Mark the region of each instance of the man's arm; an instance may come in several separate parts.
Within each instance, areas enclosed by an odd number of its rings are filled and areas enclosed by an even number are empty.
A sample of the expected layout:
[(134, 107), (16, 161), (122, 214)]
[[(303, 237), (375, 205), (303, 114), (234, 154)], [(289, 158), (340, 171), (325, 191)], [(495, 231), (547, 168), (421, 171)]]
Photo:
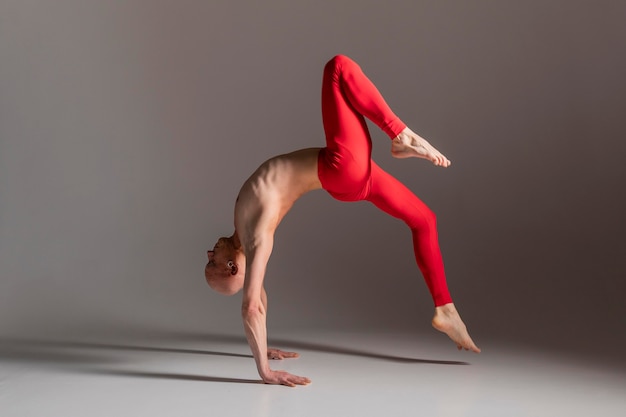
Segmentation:
[[(281, 360), (287, 358), (295, 358), (299, 357), (299, 354), (295, 352), (284, 351), (276, 348), (272, 348), (268, 347), (267, 350), (267, 355), (268, 359), (275, 360)], [(264, 286), (261, 292), (261, 300), (265, 310), (267, 317), (268, 305), (267, 300), (267, 296)]]
[(293, 375), (283, 371), (274, 371), (270, 369), (268, 358), (266, 320), (267, 311), (266, 306), (266, 296), (264, 292), (263, 283), (266, 268), (273, 246), (273, 239), (270, 235), (260, 241), (246, 246), (246, 260), (247, 264), (242, 307), (242, 316), (247, 339), (255, 359), (259, 374), (265, 383), (291, 386), (308, 384), (310, 379)]

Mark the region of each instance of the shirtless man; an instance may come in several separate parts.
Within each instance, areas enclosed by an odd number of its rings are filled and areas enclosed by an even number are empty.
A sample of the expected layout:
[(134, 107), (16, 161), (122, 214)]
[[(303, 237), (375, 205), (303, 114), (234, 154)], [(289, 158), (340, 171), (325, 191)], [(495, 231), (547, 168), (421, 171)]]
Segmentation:
[(220, 238), (212, 251), (208, 251), (208, 262), (205, 268), (205, 276), (210, 286), (220, 294), (233, 295), (243, 288), (242, 315), (246, 336), (254, 356), (259, 374), (265, 383), (292, 386), (309, 384), (308, 378), (270, 369), (268, 359), (279, 359), (298, 356), (292, 352), (285, 352), (267, 347), (266, 322), (267, 298), (263, 283), (267, 264), (272, 251), (275, 229), (296, 200), (309, 191), (322, 188), (341, 201), (369, 200), (383, 211), (406, 222), (412, 231), (415, 256), (435, 303), (435, 312), (432, 321), (434, 328), (448, 335), (459, 348), (479, 353), (480, 349), (473, 342), (451, 299), (447, 286), (437, 236), (435, 217), (425, 204), (397, 180), (377, 166), (371, 159), (371, 140), (363, 116), (367, 117), (385, 131), (392, 141), (391, 152), (395, 158), (417, 157), (429, 160), (438, 166), (449, 167), (450, 161), (421, 137), (412, 131), (393, 114), (378, 91), (356, 63), (345, 56), (337, 55), (325, 65), (322, 89), (322, 112), (327, 146), (323, 148), (310, 148), (275, 157), (262, 164), (242, 186), (235, 205), (235, 230), (232, 236)]

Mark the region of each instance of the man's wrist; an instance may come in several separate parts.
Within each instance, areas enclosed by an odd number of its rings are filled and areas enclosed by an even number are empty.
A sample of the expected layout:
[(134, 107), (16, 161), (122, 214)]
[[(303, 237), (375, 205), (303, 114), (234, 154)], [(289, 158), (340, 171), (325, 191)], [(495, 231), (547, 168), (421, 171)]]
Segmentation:
[(264, 380), (268, 379), (271, 375), (272, 374), (272, 370), (268, 366), (263, 369), (259, 369), (259, 373), (260, 377)]

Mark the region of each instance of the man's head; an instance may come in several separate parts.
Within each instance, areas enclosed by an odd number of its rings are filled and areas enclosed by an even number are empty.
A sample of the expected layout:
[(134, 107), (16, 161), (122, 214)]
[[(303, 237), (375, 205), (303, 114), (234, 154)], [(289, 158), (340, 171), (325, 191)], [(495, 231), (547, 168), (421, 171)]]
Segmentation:
[(219, 293), (226, 295), (232, 295), (238, 292), (243, 287), (245, 274), (245, 256), (241, 248), (236, 246), (233, 237), (223, 237), (218, 240), (213, 249), (207, 252), (208, 258), (208, 262), (205, 268), (205, 277), (210, 287)]

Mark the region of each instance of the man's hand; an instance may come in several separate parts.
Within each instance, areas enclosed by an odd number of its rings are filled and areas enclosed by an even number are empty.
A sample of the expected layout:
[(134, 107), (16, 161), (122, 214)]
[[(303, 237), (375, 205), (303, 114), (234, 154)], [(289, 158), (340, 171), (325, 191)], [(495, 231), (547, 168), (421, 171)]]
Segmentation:
[(297, 385), (307, 385), (312, 381), (305, 377), (296, 376), (284, 371), (274, 371), (270, 370), (265, 374), (261, 376), (265, 384), (276, 384), (283, 385), (291, 387), (295, 387)]
[(279, 349), (268, 348), (267, 351), (267, 355), (268, 359), (277, 360), (281, 360), (287, 358), (295, 358), (299, 357), (299, 354), (295, 352), (289, 352), (283, 351)]

